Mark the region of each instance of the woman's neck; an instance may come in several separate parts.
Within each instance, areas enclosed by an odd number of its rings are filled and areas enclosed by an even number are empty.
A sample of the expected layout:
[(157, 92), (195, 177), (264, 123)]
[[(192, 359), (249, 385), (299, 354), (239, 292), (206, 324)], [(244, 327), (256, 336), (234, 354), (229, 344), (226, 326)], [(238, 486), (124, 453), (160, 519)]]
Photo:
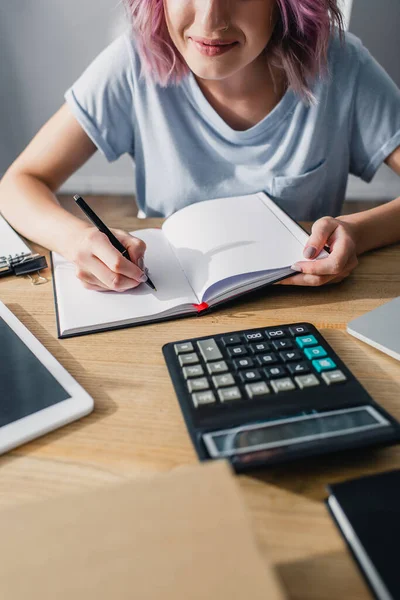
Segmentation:
[(255, 125), (268, 115), (281, 100), (287, 88), (286, 79), (282, 70), (267, 67), (265, 56), (263, 61), (256, 65), (251, 65), (251, 69), (244, 70), (228, 78), (221, 80), (206, 80), (195, 76), (197, 82), (204, 95), (212, 107), (229, 126), (236, 130), (245, 130)]

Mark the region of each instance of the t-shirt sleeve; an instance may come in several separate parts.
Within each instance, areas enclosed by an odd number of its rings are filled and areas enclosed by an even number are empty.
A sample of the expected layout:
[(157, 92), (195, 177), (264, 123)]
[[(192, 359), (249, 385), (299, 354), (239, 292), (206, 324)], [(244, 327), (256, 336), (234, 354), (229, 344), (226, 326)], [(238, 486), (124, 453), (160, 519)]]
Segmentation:
[(350, 172), (366, 182), (370, 182), (381, 164), (400, 144), (400, 91), (394, 82), (383, 68), (360, 42), (360, 63), (354, 90), (353, 107), (350, 132)]
[(125, 153), (134, 154), (134, 127), (135, 123), (134, 102), (134, 71), (133, 64), (134, 58), (132, 48), (127, 34), (123, 34), (115, 40), (95, 58), (74, 84), (65, 92), (65, 99), (77, 120), (94, 143), (110, 162), (115, 160)]

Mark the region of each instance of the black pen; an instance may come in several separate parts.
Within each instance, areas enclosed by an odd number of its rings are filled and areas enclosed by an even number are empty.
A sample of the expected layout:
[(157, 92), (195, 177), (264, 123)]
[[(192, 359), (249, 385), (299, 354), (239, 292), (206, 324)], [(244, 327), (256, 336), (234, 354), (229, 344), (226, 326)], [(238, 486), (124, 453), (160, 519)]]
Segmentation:
[[(82, 197), (78, 195), (74, 195), (73, 197), (76, 203), (82, 210), (88, 218), (98, 229), (100, 231), (105, 234), (113, 246), (126, 258), (130, 261), (130, 257), (128, 251), (122, 244), (95, 213), (88, 205)], [(156, 288), (150, 278), (148, 277), (145, 283), (151, 288), (157, 292)]]

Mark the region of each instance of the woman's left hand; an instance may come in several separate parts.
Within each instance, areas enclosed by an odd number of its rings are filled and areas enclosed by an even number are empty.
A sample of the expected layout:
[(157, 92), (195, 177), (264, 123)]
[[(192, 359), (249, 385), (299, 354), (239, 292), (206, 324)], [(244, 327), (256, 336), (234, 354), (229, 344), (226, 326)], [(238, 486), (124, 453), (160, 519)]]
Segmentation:
[(300, 273), (277, 283), (281, 285), (319, 286), (328, 283), (338, 283), (348, 276), (358, 263), (356, 252), (356, 234), (354, 226), (346, 221), (331, 217), (322, 217), (313, 224), (311, 233), (303, 252), (304, 257), (310, 259), (315, 258), (326, 245), (330, 248), (330, 254), (325, 258), (316, 260), (300, 261), (291, 267)]

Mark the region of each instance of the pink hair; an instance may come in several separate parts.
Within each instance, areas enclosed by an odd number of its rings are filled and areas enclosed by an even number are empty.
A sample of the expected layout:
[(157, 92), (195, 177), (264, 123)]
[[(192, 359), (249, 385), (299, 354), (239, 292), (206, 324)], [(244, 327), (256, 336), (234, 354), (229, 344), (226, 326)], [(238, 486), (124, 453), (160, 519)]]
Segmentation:
[[(269, 63), (284, 69), (289, 86), (307, 102), (312, 102), (313, 98), (310, 86), (316, 76), (327, 74), (327, 51), (330, 39), (337, 25), (341, 39), (343, 35), (343, 20), (338, 4), (338, 0), (276, 0), (279, 11), (279, 16), (267, 48)], [(177, 85), (189, 72), (189, 68), (171, 40), (165, 20), (163, 0), (124, 0), (130, 18), (135, 39), (142, 63), (142, 74), (151, 78), (163, 87), (172, 83)]]

